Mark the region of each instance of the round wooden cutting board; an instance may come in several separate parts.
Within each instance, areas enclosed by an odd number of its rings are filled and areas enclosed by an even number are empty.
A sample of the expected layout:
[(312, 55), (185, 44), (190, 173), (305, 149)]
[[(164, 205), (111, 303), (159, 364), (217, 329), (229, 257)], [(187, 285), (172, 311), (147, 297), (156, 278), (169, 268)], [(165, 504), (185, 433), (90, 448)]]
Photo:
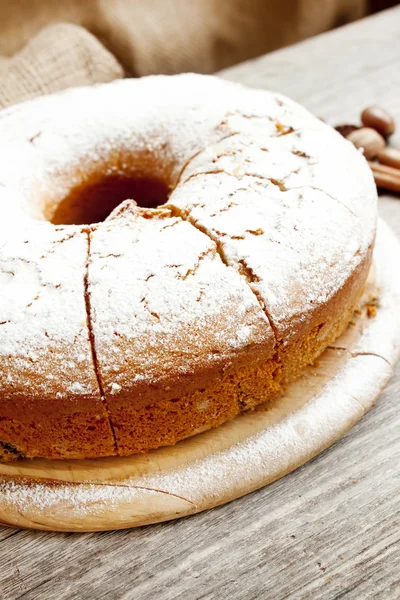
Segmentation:
[(389, 380), (400, 354), (400, 278), (398, 272), (400, 261), (400, 246), (394, 235), (384, 223), (380, 222), (372, 269), (360, 312), (341, 338), (324, 352), (315, 365), (308, 368), (300, 379), (290, 386), (285, 395), (275, 402), (239, 416), (225, 425), (181, 442), (175, 446), (131, 457), (73, 461), (22, 460), (16, 463), (0, 464), (0, 522), (11, 526), (60, 531), (98, 531), (132, 527), (173, 519), (214, 507), (253, 491), (279, 478), (310, 460), (340, 437), (365, 414)]

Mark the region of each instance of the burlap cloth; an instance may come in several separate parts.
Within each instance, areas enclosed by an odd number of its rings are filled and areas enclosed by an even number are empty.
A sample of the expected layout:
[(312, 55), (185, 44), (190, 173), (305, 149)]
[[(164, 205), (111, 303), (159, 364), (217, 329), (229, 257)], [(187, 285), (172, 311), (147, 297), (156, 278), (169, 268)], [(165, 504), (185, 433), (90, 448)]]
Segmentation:
[[(124, 75), (120, 63), (128, 73), (137, 76), (153, 73), (173, 73), (187, 71), (208, 73), (309, 36), (358, 17), (364, 13), (366, 0), (27, 0), (8, 0), (0, 3), (0, 58), (0, 108), (39, 95), (68, 87), (109, 81)], [(80, 27), (60, 22), (74, 23)]]
[(68, 24), (61, 24), (45, 28), (26, 45), (24, 49), (12, 58), (0, 58), (0, 108), (44, 94), (58, 91), (69, 87), (110, 81), (123, 76), (123, 70), (114, 56), (103, 47), (96, 38), (82, 28)]

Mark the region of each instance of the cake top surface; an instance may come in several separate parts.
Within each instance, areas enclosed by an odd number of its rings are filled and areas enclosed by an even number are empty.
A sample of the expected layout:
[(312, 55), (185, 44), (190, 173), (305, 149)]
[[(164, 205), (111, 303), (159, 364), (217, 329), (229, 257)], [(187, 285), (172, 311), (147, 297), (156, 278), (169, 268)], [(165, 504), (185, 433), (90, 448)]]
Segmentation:
[[(100, 377), (111, 394), (128, 384), (124, 378), (123, 356), (129, 363), (134, 382), (153, 381), (162, 373), (187, 374), (205, 365), (227, 364), (253, 347), (272, 354), (277, 343), (285, 343), (311, 326), (315, 312), (338, 293), (366, 257), (374, 241), (376, 218), (376, 190), (370, 170), (361, 154), (347, 141), (296, 103), (276, 93), (250, 89), (212, 77), (189, 74), (171, 77), (157, 76), (68, 91), (22, 104), (0, 113), (0, 204), (3, 215), (0, 225), (0, 278), (5, 290), (0, 303), (0, 353), (17, 366), (18, 352), (49, 356), (53, 339), (62, 354), (73, 343), (82, 362), (73, 361), (77, 394)], [(134, 179), (139, 177), (158, 179), (171, 191), (165, 209), (143, 211), (130, 202), (103, 224), (54, 226), (50, 222), (64, 199), (89, 185), (113, 176)], [(93, 365), (92, 344), (96, 345), (98, 366)], [(162, 354), (165, 368), (157, 367)], [(16, 274), (10, 267), (11, 262), (18, 265)]]

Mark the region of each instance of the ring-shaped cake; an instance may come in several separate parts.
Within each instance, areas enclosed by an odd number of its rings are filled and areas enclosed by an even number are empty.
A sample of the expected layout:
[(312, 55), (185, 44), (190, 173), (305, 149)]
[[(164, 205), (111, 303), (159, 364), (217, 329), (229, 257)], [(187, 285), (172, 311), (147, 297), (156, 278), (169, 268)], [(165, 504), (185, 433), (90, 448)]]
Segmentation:
[(21, 457), (76, 458), (124, 455), (158, 448), (220, 424), (279, 395), (348, 325), (361, 295), (370, 265), (376, 227), (376, 187), (365, 159), (349, 142), (294, 102), (276, 93), (250, 89), (212, 77), (190, 75), (158, 76), (72, 90), (19, 105), (0, 113), (0, 457), (5, 460)]

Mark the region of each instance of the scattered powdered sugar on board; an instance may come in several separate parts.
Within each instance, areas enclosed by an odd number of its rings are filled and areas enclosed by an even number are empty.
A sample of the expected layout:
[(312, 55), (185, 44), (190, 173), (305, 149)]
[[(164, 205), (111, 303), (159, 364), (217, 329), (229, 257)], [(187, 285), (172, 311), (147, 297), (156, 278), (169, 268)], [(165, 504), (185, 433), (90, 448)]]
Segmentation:
[[(276, 409), (283, 416), (262, 431), (222, 451), (211, 451), (204, 457), (175, 468), (158, 469), (156, 473), (128, 478), (118, 481), (73, 484), (20, 481), (0, 481), (1, 507), (7, 515), (7, 510), (16, 510), (20, 516), (37, 524), (48, 519), (61, 519), (70, 530), (85, 524), (89, 528), (116, 527), (119, 521), (126, 521), (125, 526), (135, 526), (144, 522), (153, 515), (154, 520), (173, 518), (181, 515), (176, 510), (176, 501), (184, 515), (212, 507), (254, 490), (280, 477), (309, 460), (336, 440), (369, 409), (382, 388), (392, 375), (392, 369), (379, 356), (357, 356), (349, 359), (342, 370), (315, 397), (299, 406), (295, 403), (290, 411), (291, 394), (278, 401)], [(160, 511), (155, 519), (153, 499), (162, 494), (164, 498), (157, 505)], [(99, 519), (96, 526), (92, 518)], [(239, 425), (243, 415), (236, 420)]]
[(124, 504), (133, 506), (142, 497), (149, 501), (149, 497), (159, 495), (160, 491), (126, 485), (116, 484), (101, 485), (93, 483), (74, 484), (68, 483), (62, 484), (58, 483), (36, 482), (21, 480), (14, 481), (5, 480), (0, 482), (0, 503), (3, 510), (8, 506), (29, 522), (30, 518), (38, 525), (37, 521), (41, 516), (44, 522), (49, 517), (54, 519), (54, 525), (59, 524), (66, 518), (68, 522), (74, 521), (78, 523), (89, 517), (102, 519), (104, 513), (112, 514), (113, 523), (118, 522), (118, 512)]
[[(132, 478), (132, 485), (155, 487), (183, 497), (204, 509), (208, 508), (254, 490), (280, 477), (314, 457), (344, 434), (371, 406), (383, 387), (392, 375), (392, 369), (379, 356), (356, 356), (348, 361), (341, 372), (324, 386), (323, 390), (303, 406), (297, 407), (270, 426), (266, 426), (264, 430), (223, 451), (208, 454), (203, 458), (173, 470)], [(290, 403), (290, 396), (286, 395), (276, 403), (284, 405)], [(247, 416), (238, 416), (238, 423)], [(287, 406), (283, 412), (287, 414)]]

